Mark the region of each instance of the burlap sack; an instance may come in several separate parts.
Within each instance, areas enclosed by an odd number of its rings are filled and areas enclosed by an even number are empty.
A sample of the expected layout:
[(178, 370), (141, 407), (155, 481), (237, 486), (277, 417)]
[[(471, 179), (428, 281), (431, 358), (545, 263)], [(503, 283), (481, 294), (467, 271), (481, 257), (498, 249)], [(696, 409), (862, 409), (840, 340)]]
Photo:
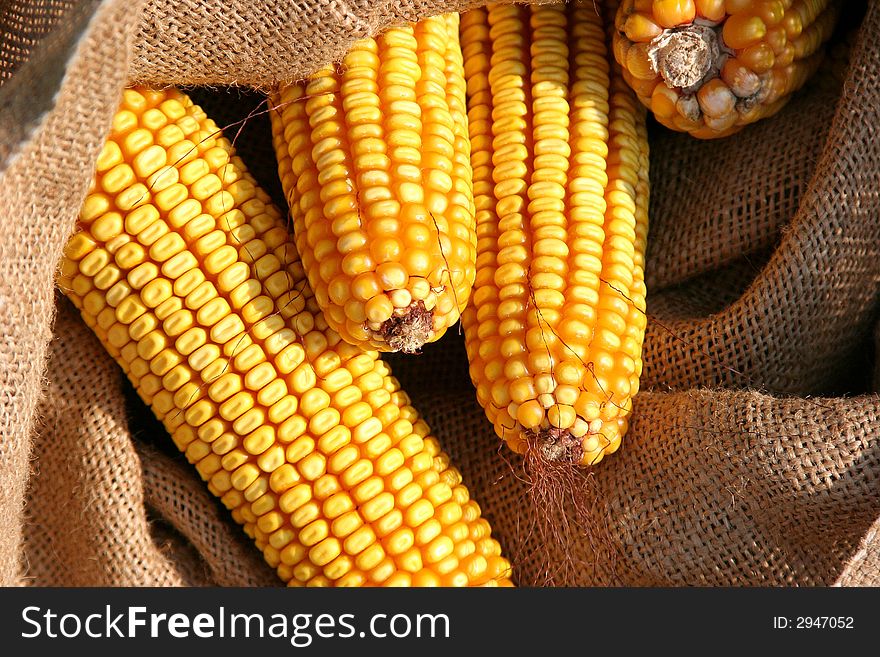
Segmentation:
[[(874, 393), (880, 370), (874, 339), (880, 278), (880, 0), (870, 0), (863, 18), (860, 3), (846, 3), (845, 22), (860, 26), (848, 64), (839, 56), (779, 115), (727, 140), (706, 143), (660, 130), (652, 130), (652, 223), (648, 262), (649, 322), (644, 383), (625, 446), (576, 484), (586, 491), (600, 536), (584, 537), (565, 498), (552, 507), (563, 541), (551, 548), (537, 541), (519, 462), (500, 447), (469, 386), (461, 336), (454, 331), (419, 357), (390, 357), (395, 372), (460, 468), (514, 563), (519, 583), (605, 584), (880, 585), (880, 396)], [(0, 517), (0, 583), (111, 585), (277, 584), (271, 570), (178, 454), (68, 303), (55, 301), (54, 269), (87, 188), (93, 164), (125, 81), (269, 87), (279, 79), (300, 76), (339, 56), (353, 39), (392, 23), (477, 3), (466, 0), (431, 2), (317, 0), (126, 0), (0, 2)], [(279, 194), (264, 115), (255, 117), (239, 137), (240, 151), (271, 193)], [(259, 95), (215, 90), (193, 92), (221, 123), (230, 123), (258, 107)]]

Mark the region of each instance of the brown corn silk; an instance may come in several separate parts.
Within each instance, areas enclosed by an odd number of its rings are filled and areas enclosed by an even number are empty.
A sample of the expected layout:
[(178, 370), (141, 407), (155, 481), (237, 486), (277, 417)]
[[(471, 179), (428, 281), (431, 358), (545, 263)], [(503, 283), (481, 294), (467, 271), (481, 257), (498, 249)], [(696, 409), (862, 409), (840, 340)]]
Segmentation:
[[(613, 550), (594, 553), (581, 535), (568, 536), (568, 553), (586, 566), (568, 574), (566, 584), (695, 585), (879, 585), (880, 404), (874, 379), (880, 260), (880, 146), (875, 139), (880, 113), (880, 2), (869, 1), (848, 62), (836, 55), (778, 114), (722, 141), (704, 142), (663, 130), (652, 133), (652, 215), (646, 274), (650, 294), (643, 377), (625, 447), (595, 470), (591, 483)], [(127, 393), (117, 366), (65, 302), (57, 306), (53, 279), (126, 78), (157, 83), (271, 84), (285, 73), (306, 75), (342, 53), (346, 44), (381, 24), (457, 9), (465, 4), (395, 3), (228, 2), (154, 0), (150, 3), (104, 2), (73, 46), (57, 98), (37, 131), (1, 139), (18, 157), (3, 157), (0, 179), (0, 257), (2, 397), (0, 404), (0, 579), (4, 584), (273, 583), (277, 579), (188, 465), (151, 449), (170, 444), (164, 430), (124, 411)], [(541, 581), (553, 556), (523, 529), (523, 485), (512, 473), (470, 387), (462, 338), (451, 330), (419, 358), (392, 357), (395, 373), (447, 449), (517, 567), (519, 582)], [(4, 31), (51, 32), (68, 3), (12, 3), (5, 6), (37, 8), (46, 23), (0, 21)], [(201, 93), (227, 111), (226, 123), (245, 116), (261, 102), (259, 97), (215, 90)], [(10, 50), (4, 35), (1, 59), (31, 82), (48, 71), (28, 50)], [(248, 122), (249, 152), (272, 154), (265, 116)], [(25, 118), (35, 109), (33, 97), (8, 93), (2, 82), (3, 130), (10, 109)], [(272, 162), (252, 165), (268, 189), (277, 189)], [(90, 407), (88, 415), (72, 412), (56, 423), (57, 409)], [(89, 510), (70, 532), (73, 508)], [(59, 486), (72, 497), (59, 505)], [(116, 503), (95, 505), (96, 496)], [(52, 567), (64, 555), (64, 570)]]

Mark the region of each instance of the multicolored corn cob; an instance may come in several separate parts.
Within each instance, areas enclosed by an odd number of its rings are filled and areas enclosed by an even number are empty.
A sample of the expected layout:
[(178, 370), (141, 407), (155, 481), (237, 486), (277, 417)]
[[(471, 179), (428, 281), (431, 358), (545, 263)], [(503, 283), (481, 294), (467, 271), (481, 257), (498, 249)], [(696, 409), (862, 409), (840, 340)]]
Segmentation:
[(817, 69), (821, 58), (821, 47), (833, 32), (840, 4), (829, 0), (623, 0), (615, 16), (614, 55), (623, 68), (626, 79), (641, 100), (663, 125), (704, 139), (730, 135), (746, 125), (777, 112)]

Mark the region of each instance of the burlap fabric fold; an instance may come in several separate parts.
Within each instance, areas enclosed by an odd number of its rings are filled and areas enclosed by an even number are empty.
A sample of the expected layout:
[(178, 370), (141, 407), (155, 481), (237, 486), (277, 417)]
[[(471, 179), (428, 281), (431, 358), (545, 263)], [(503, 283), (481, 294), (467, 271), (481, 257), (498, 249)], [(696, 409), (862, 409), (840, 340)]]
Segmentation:
[[(880, 585), (880, 361), (876, 344), (880, 281), (880, 2), (846, 3), (845, 22), (857, 28), (847, 59), (839, 45), (819, 76), (779, 115), (721, 142), (700, 142), (658, 129), (652, 129), (652, 221), (648, 261), (649, 325), (643, 386), (624, 447), (583, 480), (604, 535), (591, 544), (572, 523), (558, 546), (540, 545), (531, 530), (519, 462), (502, 448), (474, 400), (460, 334), (453, 331), (418, 357), (390, 357), (394, 371), (462, 471), (516, 567), (519, 583), (605, 584), (660, 585)], [(251, 0), (103, 0), (13, 0), (0, 3), (0, 585), (276, 585), (271, 569), (170, 443), (73, 309), (54, 290), (53, 278), (122, 88), (127, 83), (236, 85), (268, 88), (279, 80), (301, 76), (340, 56), (352, 40), (394, 22), (474, 5), (475, 1)], [(239, 137), (240, 151), (269, 190), (278, 191), (265, 116), (256, 116)], [(193, 93), (223, 123), (231, 123), (260, 105), (257, 93), (213, 89)]]

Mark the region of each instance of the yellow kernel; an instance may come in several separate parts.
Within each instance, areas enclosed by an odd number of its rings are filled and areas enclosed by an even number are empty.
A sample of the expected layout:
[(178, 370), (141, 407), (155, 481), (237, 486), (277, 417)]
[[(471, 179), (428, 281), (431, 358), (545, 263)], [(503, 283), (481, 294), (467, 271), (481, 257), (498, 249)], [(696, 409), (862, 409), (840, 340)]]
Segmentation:
[(428, 563), (436, 563), (444, 559), (453, 553), (454, 547), (453, 541), (449, 537), (444, 535), (440, 535), (433, 540), (425, 549), (425, 558)]
[(412, 579), (412, 585), (416, 587), (438, 587), (443, 585), (443, 583), (437, 574), (430, 570), (424, 569), (413, 574)]
[(327, 522), (322, 519), (318, 519), (305, 526), (300, 532), (299, 537), (299, 541), (305, 546), (310, 547), (318, 543), (328, 537), (329, 529)]
[[(321, 410), (314, 414), (309, 422), (309, 431), (315, 435), (322, 435), (328, 432), (339, 424), (340, 418), (339, 411), (332, 407), (328, 407)], [(346, 442), (349, 438), (350, 434), (347, 430), (339, 439)], [(332, 440), (326, 444), (328, 447), (338, 441)], [(336, 450), (331, 449), (330, 451), (322, 450), (326, 453), (331, 453)], [(339, 446), (345, 443), (340, 442)]]
[(303, 393), (300, 400), (300, 407), (305, 415), (309, 417), (315, 416), (321, 411), (329, 407), (331, 402), (329, 394), (319, 388), (313, 388)]
[(149, 254), (152, 259), (157, 262), (164, 262), (185, 249), (186, 245), (182, 237), (176, 233), (167, 233), (154, 242), (150, 247)]
[[(354, 566), (353, 561), (345, 555), (341, 555), (329, 563), (324, 568), (324, 573), (329, 580), (336, 581), (336, 586), (345, 586), (340, 582), (344, 576), (348, 575)], [(356, 585), (352, 583), (347, 585)]]
[(252, 409), (255, 401), (251, 392), (247, 391), (243, 391), (234, 395), (229, 399), (219, 406), (219, 414), (225, 419), (231, 421), (236, 419), (246, 411)]
[[(278, 437), (282, 442), (289, 443), (302, 436), (306, 429), (307, 423), (305, 419), (299, 415), (294, 415), (283, 422), (278, 429)], [(299, 448), (292, 445), (287, 452), (287, 458), (293, 462), (305, 454), (299, 454)], [(313, 440), (312, 445), (309, 449), (313, 449)]]
[(379, 284), (386, 290), (401, 289), (406, 287), (409, 276), (405, 268), (400, 264), (393, 262), (389, 262), (380, 265), (376, 268)]
[(254, 455), (259, 455), (266, 451), (269, 447), (273, 445), (275, 441), (275, 429), (270, 425), (263, 425), (252, 431), (244, 440), (243, 445), (248, 452)]
[(376, 584), (382, 584), (391, 578), (396, 573), (396, 567), (393, 561), (389, 558), (386, 558), (371, 570), (369, 574), (370, 580)]
[(693, 21), (696, 13), (696, 7), (693, 0), (656, 0), (651, 8), (654, 18), (661, 27), (665, 28), (669, 28), (684, 24), (688, 24)]
[(350, 497), (346, 492), (337, 492), (326, 499), (323, 505), (323, 511), (325, 516), (332, 519), (343, 515), (343, 514), (353, 510), (354, 506)]
[(306, 503), (291, 515), (291, 523), (293, 526), (298, 528), (306, 525), (320, 516), (320, 506), (313, 500)]
[(90, 227), (89, 231), (96, 240), (105, 242), (109, 241), (122, 233), (124, 229), (123, 216), (116, 212), (108, 212), (95, 220)]
[(148, 283), (141, 289), (140, 296), (144, 303), (150, 308), (155, 308), (168, 299), (173, 295), (172, 285), (167, 279), (161, 278), (156, 278)]
[(442, 528), (439, 522), (435, 518), (430, 518), (416, 529), (416, 543), (420, 545), (424, 545), (428, 543), (441, 533)]
[[(377, 539), (371, 527), (366, 525), (362, 526), (347, 537), (343, 544), (346, 553), (353, 555), (358, 555), (365, 550), (376, 543)], [(366, 555), (365, 564), (357, 564), (362, 568), (368, 569), (372, 566), (366, 565), (375, 560), (377, 562), (384, 558), (384, 552), (379, 545), (375, 545), (380, 549), (377, 554), (374, 548), (372, 555)]]
[(326, 461), (323, 455), (314, 451), (298, 462), (298, 466), (299, 470), (303, 477), (308, 480), (313, 481), (322, 475), (326, 470)]
[(270, 488), (277, 493), (281, 493), (289, 489), (300, 481), (300, 476), (294, 467), (288, 463), (283, 463), (273, 471), (269, 481)]
[[(270, 421), (277, 423), (291, 415), (296, 410), (295, 406), (290, 407), (290, 399), (295, 405), (295, 398), (287, 394), (288, 391), (285, 382), (281, 379), (275, 378), (266, 385), (258, 392), (257, 399), (261, 405), (269, 407), (269, 413)], [(286, 402), (276, 409), (275, 404), (279, 402)]]
[(277, 550), (282, 550), (295, 539), (295, 533), (290, 529), (283, 527), (270, 535), (269, 544)]
[(285, 491), (279, 498), (279, 507), (286, 513), (292, 513), (308, 502), (312, 496), (312, 492), (311, 487), (307, 484), (303, 483), (292, 487)]
[(299, 563), (307, 555), (307, 549), (303, 546), (297, 543), (291, 543), (281, 550), (280, 555), (281, 560), (284, 564), (293, 565)]
[[(257, 524), (258, 528), (263, 532), (267, 534), (274, 532), (282, 526), (284, 521), (282, 514), (275, 512), (263, 512), (263, 514), (259, 514), (257, 503), (253, 503), (251, 509), (254, 514), (259, 516), (263, 515), (258, 519)], [(271, 502), (271, 497), (269, 501)]]
[(294, 392), (301, 394), (313, 389), (316, 382), (316, 377), (314, 372), (310, 365), (304, 362), (294, 369), (288, 376), (287, 380), (289, 388)]
[(361, 505), (361, 513), (368, 522), (372, 522), (380, 518), (392, 510), (394, 506), (394, 498), (392, 494), (384, 491)]
[[(114, 141), (106, 141), (96, 163), (96, 171), (101, 172), (106, 171), (110, 169), (123, 161), (123, 154), (118, 144)], [(119, 122), (125, 122), (135, 116), (130, 112), (119, 112), (114, 119), (114, 123)]]
[(290, 417), (296, 412), (298, 404), (296, 397), (286, 394), (287, 389), (282, 380), (276, 380), (271, 383), (258, 394), (258, 401), (262, 404), (266, 405), (267, 400), (263, 398), (263, 393), (269, 388), (280, 384), (280, 392), (275, 400), (271, 404), (269, 408), (268, 415), (270, 421), (275, 424), (279, 424)]
[(738, 50), (746, 48), (759, 42), (766, 34), (766, 26), (759, 17), (746, 14), (733, 14), (726, 19), (723, 28), (723, 38), (726, 45), (733, 50)]
[(259, 469), (255, 466), (246, 462), (233, 472), (231, 476), (231, 480), (233, 485), (237, 490), (242, 491), (256, 481), (260, 473)]
[(430, 501), (426, 499), (421, 499), (411, 505), (405, 512), (405, 521), (408, 526), (414, 528), (418, 527), (433, 516), (434, 512), (434, 508)]
[(196, 316), (199, 323), (203, 326), (207, 327), (212, 326), (231, 313), (229, 306), (225, 299), (221, 297), (214, 297), (199, 308)]
[(115, 194), (123, 190), (136, 182), (136, 178), (134, 173), (129, 165), (123, 162), (115, 166), (106, 173), (100, 179), (100, 183), (103, 190), (109, 194)]

